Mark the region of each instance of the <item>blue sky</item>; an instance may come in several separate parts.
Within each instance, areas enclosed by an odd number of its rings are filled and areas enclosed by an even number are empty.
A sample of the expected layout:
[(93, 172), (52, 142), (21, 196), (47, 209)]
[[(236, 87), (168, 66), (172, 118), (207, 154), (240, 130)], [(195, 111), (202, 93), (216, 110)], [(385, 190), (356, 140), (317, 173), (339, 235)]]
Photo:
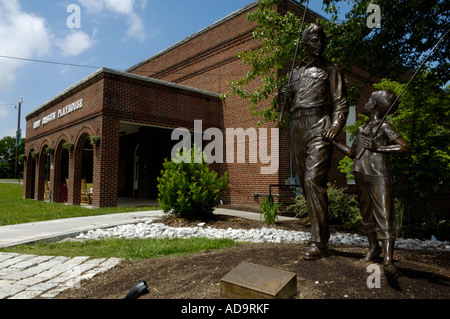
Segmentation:
[[(174, 0), (168, 1), (144, 0), (0, 0), (0, 56), (4, 56), (90, 66), (105, 67), (122, 70), (150, 57), (252, 2), (252, 0)], [(15, 107), (22, 97), (21, 123), (22, 135), (25, 136), (25, 115), (62, 91), (96, 70), (95, 68), (79, 67), (34, 62), (0, 57), (0, 138), (16, 135), (18, 111)], [(68, 28), (67, 20), (75, 13), (70, 5), (77, 5), (80, 10), (80, 28)], [(325, 16), (321, 9), (322, 1), (310, 1), (310, 9)], [(70, 19), (71, 22), (79, 21)]]

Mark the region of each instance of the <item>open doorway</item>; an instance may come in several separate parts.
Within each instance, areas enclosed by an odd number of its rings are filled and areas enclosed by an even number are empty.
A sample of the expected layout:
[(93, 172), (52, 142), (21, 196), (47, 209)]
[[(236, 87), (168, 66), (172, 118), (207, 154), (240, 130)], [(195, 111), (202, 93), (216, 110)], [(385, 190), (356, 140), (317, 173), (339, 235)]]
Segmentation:
[(66, 203), (68, 200), (68, 186), (67, 184), (69, 176), (69, 152), (68, 148), (63, 146), (65, 142), (63, 140), (59, 145), (56, 152), (55, 157), (55, 176), (53, 198), (54, 202)]
[(161, 128), (129, 123), (121, 123), (120, 136), (119, 173), (119, 179), (118, 194), (119, 198), (131, 198), (156, 200), (158, 195), (157, 186), (157, 179), (163, 168), (164, 159), (171, 157), (171, 152), (172, 148), (178, 141), (171, 141), (172, 129)]
[(27, 178), (27, 185), (25, 197), (30, 199), (34, 199), (35, 197), (35, 190), (36, 168), (36, 164), (35, 153), (34, 149), (32, 149), (27, 157), (27, 168), (26, 166), (27, 172), (26, 174)]

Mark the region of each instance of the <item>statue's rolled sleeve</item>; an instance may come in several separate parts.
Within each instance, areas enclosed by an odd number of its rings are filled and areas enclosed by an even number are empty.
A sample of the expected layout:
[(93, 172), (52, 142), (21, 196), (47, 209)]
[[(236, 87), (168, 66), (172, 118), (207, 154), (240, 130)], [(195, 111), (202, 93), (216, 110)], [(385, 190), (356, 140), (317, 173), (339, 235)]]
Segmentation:
[(330, 93), (332, 101), (332, 106), (333, 108), (332, 113), (331, 126), (339, 131), (343, 129), (346, 124), (349, 108), (348, 102), (346, 97), (347, 95), (345, 83), (342, 70), (338, 65), (332, 69), (329, 75)]

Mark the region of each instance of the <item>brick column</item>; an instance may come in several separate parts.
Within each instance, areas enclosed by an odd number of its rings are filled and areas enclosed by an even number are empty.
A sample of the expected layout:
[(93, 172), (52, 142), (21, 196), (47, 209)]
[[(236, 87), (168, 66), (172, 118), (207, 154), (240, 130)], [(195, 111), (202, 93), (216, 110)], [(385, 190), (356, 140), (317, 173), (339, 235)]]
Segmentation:
[(74, 147), (74, 149), (69, 152), (69, 167), (68, 190), (68, 204), (73, 205), (80, 205), (81, 201), (81, 196), (80, 198), (81, 190), (81, 182), (80, 184), (81, 178), (80, 179), (81, 171), (81, 163), (79, 155), (76, 150), (80, 147)]
[(34, 195), (34, 199), (41, 200), (45, 199), (44, 198), (44, 192), (45, 170), (45, 158), (46, 154), (41, 150), (37, 158), (36, 159), (36, 171), (35, 180)]
[(34, 197), (34, 192), (33, 188), (35, 182), (34, 175), (35, 167), (36, 165), (34, 160), (29, 152), (26, 159), (24, 163), (24, 169), (23, 190), (23, 198), (26, 199), (30, 199)]
[(51, 192), (51, 196), (50, 200), (53, 202), (54, 201), (55, 183), (55, 166), (56, 150), (54, 153), (50, 155), (49, 172), (49, 188)]
[(100, 134), (100, 144), (94, 148), (94, 171), (93, 186), (94, 190), (93, 207), (116, 207), (118, 203), (118, 190), (119, 168), (119, 138), (120, 124), (118, 120), (110, 117), (104, 116), (102, 120), (102, 126)]

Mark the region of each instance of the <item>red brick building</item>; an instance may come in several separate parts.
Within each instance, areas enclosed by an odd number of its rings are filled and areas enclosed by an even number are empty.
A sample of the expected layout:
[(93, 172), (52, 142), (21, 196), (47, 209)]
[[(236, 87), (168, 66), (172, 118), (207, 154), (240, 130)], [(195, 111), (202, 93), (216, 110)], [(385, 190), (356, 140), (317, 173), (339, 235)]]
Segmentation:
[[(131, 197), (157, 199), (156, 180), (162, 167), (163, 159), (170, 157), (172, 147), (179, 141), (170, 139), (174, 128), (186, 128), (193, 132), (195, 120), (202, 120), (202, 131), (211, 128), (218, 128), (225, 134), (227, 128), (255, 128), (258, 119), (250, 113), (247, 102), (235, 96), (222, 100), (219, 95), (228, 91), (227, 82), (236, 79), (250, 69), (235, 56), (238, 52), (258, 48), (258, 42), (253, 39), (252, 33), (256, 26), (246, 19), (247, 13), (257, 9), (257, 2), (253, 2), (234, 13), (152, 57), (133, 66), (126, 72), (104, 69), (95, 72), (26, 115), (27, 124), (26, 155), (24, 178), (24, 198), (45, 199), (47, 188), (51, 190), (52, 201), (78, 205), (81, 201), (81, 180), (92, 183), (92, 193), (91, 198), (93, 207), (117, 206), (119, 197)], [(293, 175), (290, 163), (290, 152), (287, 129), (279, 129), (279, 168), (275, 174), (261, 174), (261, 167), (267, 167), (259, 159), (256, 163), (250, 160), (252, 155), (251, 140), (246, 141), (246, 158), (244, 163), (218, 163), (212, 167), (220, 173), (228, 172), (231, 188), (222, 200), (227, 204), (259, 206), (262, 197), (268, 194), (270, 185), (286, 184)], [(337, 171), (337, 164), (342, 155), (335, 152), (329, 179), (341, 187), (347, 185), (345, 176)], [(351, 70), (346, 70), (345, 75), (348, 81), (356, 83), (366, 80), (367, 74), (356, 66)], [(279, 12), (294, 11), (299, 15), (303, 15), (303, 7), (292, 1), (288, 0), (278, 6)], [(309, 10), (307, 17), (309, 22), (315, 21), (318, 16)], [(273, 194), (286, 193), (282, 188), (272, 187)], [(360, 97), (366, 101), (370, 88)], [(274, 125), (266, 124), (263, 128), (273, 129)], [(341, 134), (340, 139), (345, 141), (345, 136)], [(269, 153), (271, 143), (269, 134)]]

